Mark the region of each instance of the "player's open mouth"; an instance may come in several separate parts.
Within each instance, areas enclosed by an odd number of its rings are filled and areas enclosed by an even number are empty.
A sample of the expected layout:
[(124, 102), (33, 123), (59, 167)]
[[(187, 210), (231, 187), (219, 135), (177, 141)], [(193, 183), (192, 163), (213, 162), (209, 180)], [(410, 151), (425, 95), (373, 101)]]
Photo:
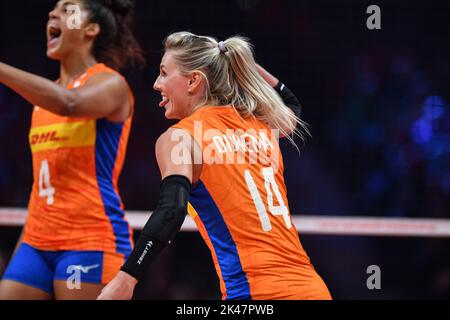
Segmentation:
[(160, 107), (164, 107), (169, 103), (169, 99), (165, 96), (162, 96), (162, 100), (159, 104)]
[(48, 26), (47, 34), (48, 44), (49, 47), (56, 45), (60, 39), (62, 33), (61, 29), (57, 26), (53, 24), (52, 24)]

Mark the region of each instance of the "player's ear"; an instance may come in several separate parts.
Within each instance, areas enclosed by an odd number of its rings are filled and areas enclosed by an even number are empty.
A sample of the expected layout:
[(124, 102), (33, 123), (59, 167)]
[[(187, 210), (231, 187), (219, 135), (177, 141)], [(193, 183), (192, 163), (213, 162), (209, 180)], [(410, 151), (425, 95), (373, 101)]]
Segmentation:
[(85, 33), (87, 37), (91, 38), (95, 38), (100, 32), (100, 28), (99, 24), (95, 23), (89, 23), (86, 27), (85, 29)]
[(197, 71), (193, 71), (188, 77), (188, 90), (190, 93), (194, 93), (198, 91), (201, 87), (201, 83), (203, 82), (203, 75), (201, 72)]

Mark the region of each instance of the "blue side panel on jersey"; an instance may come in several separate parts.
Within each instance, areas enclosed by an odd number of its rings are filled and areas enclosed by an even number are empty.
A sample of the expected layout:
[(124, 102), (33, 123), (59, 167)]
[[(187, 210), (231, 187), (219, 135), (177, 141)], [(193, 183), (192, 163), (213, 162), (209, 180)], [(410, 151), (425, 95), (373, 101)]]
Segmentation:
[(128, 224), (124, 218), (124, 212), (121, 207), (120, 199), (113, 186), (113, 171), (115, 166), (118, 149), (123, 127), (123, 123), (113, 123), (105, 119), (97, 120), (95, 151), (96, 149), (96, 171), (97, 179), (101, 195), (104, 205), (106, 213), (112, 225), (116, 241), (117, 252), (123, 254), (127, 257), (130, 253), (132, 249)]
[(235, 243), (223, 218), (221, 213), (210, 194), (200, 179), (197, 186), (191, 190), (190, 197), (190, 202), (198, 214), (205, 227), (215, 251), (221, 271), (224, 282), (226, 287), (227, 299), (251, 299), (250, 289), (247, 277), (243, 270), (238, 252)]

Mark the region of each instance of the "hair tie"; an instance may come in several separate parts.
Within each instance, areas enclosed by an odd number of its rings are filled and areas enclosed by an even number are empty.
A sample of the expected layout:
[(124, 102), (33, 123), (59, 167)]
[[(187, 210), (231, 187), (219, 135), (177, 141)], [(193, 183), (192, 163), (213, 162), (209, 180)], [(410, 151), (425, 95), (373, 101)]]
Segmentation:
[(218, 44), (218, 46), (221, 52), (224, 53), (228, 52), (228, 50), (225, 46), (224, 42), (222, 41), (221, 40)]

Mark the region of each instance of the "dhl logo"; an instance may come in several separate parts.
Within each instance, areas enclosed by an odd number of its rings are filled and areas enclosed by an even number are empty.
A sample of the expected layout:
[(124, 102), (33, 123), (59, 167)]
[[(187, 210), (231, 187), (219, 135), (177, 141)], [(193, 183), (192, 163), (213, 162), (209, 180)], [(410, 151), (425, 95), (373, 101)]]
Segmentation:
[(31, 135), (30, 142), (31, 145), (34, 145), (49, 142), (65, 141), (71, 139), (68, 137), (59, 137), (57, 136), (58, 132), (56, 131), (52, 131), (50, 132), (49, 132), (38, 134)]
[(45, 150), (49, 150), (63, 148), (67, 148), (91, 146), (95, 145), (96, 131), (96, 120), (90, 120), (88, 121), (84, 121), (69, 123), (62, 123), (32, 128), (29, 135), (29, 141), (32, 152), (37, 152)]

